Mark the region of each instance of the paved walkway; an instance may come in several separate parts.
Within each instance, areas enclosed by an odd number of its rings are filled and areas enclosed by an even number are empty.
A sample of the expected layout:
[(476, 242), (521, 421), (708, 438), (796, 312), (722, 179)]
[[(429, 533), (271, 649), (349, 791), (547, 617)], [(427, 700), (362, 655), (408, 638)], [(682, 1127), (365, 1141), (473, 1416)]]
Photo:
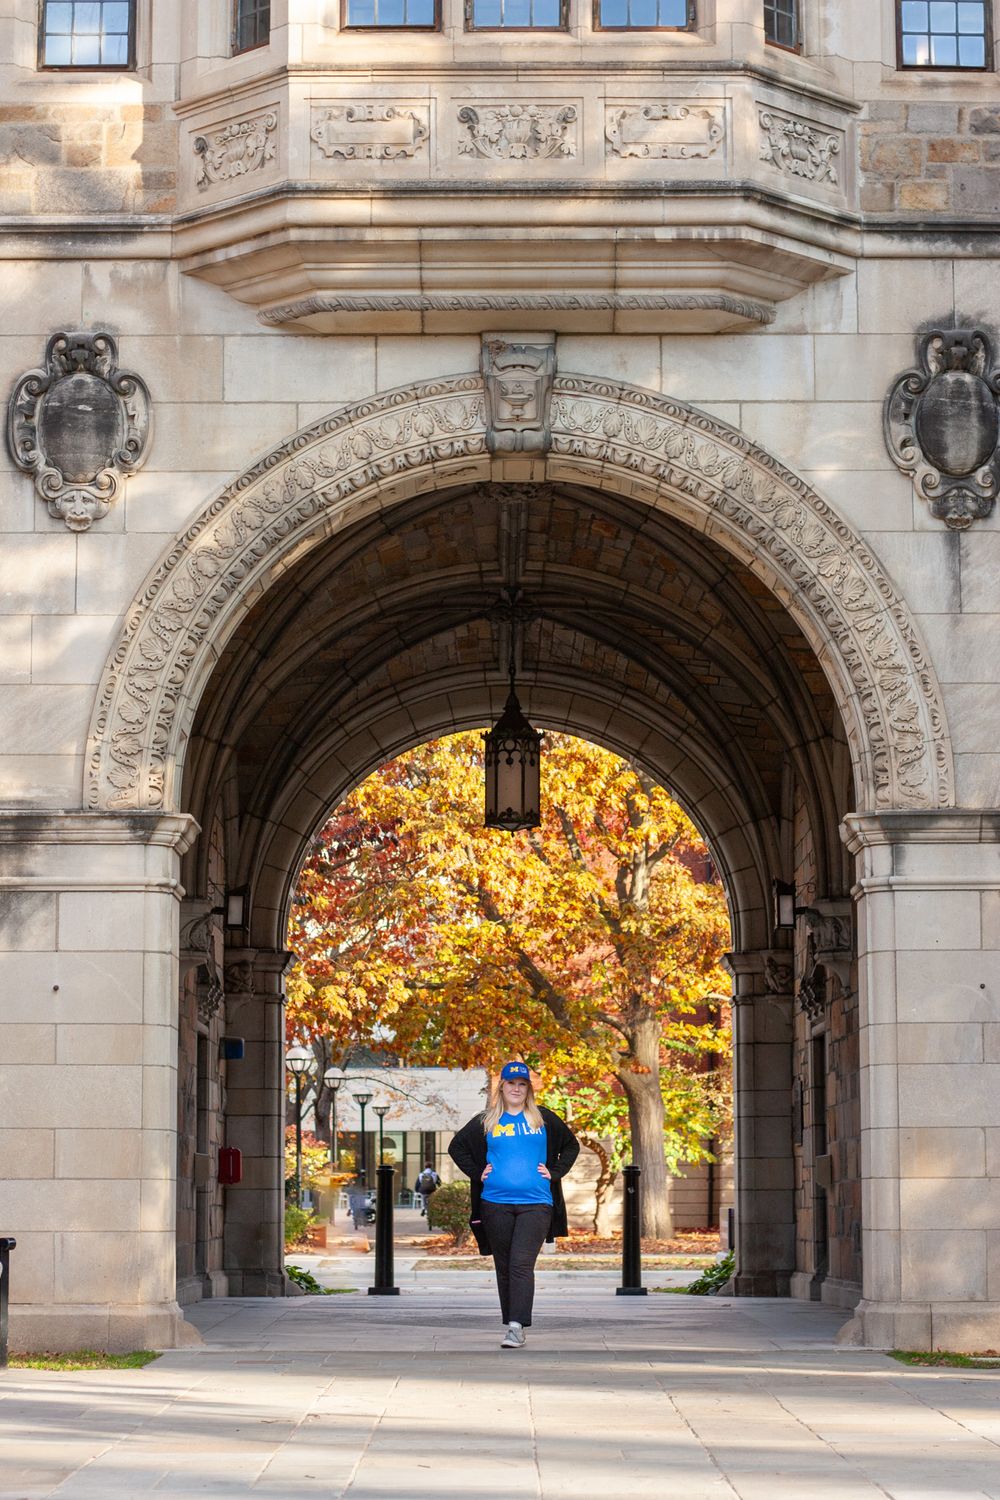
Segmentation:
[[(57, 1496), (64, 1500), (117, 1500), (121, 1497), (272, 1497), (276, 1500), (725, 1500), (872, 1500), (950, 1500), (954, 1497), (1000, 1497), (1000, 1373), (909, 1370), (881, 1355), (832, 1346), (841, 1315), (818, 1306), (784, 1301), (613, 1297), (614, 1276), (546, 1273), (541, 1279), (536, 1326), (524, 1351), (502, 1352), (494, 1296), (479, 1272), (414, 1271), (403, 1267), (399, 1299), (349, 1295), (274, 1301), (235, 1300), (204, 1303), (190, 1312), (205, 1346), (170, 1353), (142, 1371), (69, 1374), (12, 1371), (0, 1376), (0, 1498)], [(351, 1265), (329, 1256), (323, 1277), (347, 1285)], [(353, 1280), (365, 1275), (359, 1256)]]

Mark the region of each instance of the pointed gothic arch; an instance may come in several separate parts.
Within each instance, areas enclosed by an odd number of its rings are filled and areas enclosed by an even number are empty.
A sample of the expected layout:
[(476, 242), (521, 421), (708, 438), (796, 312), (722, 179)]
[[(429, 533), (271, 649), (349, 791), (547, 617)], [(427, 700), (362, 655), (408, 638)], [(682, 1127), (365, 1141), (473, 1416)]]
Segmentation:
[(862, 539), (804, 482), (725, 423), (645, 389), (569, 374), (556, 378), (551, 409), (552, 446), (546, 455), (489, 455), (484, 390), (479, 374), (465, 374), (399, 389), (340, 409), (274, 448), (217, 496), (173, 543), (131, 608), (102, 676), (88, 742), (86, 804), (94, 810), (176, 810), (180, 796), (185, 748), (201, 694), (227, 638), (281, 570), (342, 528), (420, 492), (478, 482), (585, 484), (668, 511), (696, 531), (712, 537), (756, 574), (785, 607), (816, 653), (835, 695), (850, 746), (858, 811), (947, 807), (955, 804), (951, 753), (940, 688), (903, 601)]

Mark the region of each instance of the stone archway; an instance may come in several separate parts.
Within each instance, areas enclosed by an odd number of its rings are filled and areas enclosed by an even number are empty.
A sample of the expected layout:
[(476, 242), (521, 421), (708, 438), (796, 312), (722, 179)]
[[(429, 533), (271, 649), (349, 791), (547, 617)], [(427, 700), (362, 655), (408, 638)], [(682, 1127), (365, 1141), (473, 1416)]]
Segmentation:
[(583, 483), (668, 511), (731, 551), (781, 601), (817, 655), (836, 698), (849, 741), (858, 810), (935, 809), (954, 805), (951, 754), (940, 690), (904, 604), (862, 540), (802, 481), (727, 425), (649, 391), (568, 374), (555, 379), (551, 413), (552, 443), (547, 456), (491, 456), (487, 449), (485, 394), (481, 376), (469, 374), (400, 389), (338, 411), (275, 448), (212, 501), (159, 564), (130, 612), (103, 675), (88, 742), (86, 805), (95, 811), (173, 810), (178, 806), (185, 747), (204, 684), (228, 638), (277, 573), (335, 532), (380, 508), (429, 490), (481, 481)]

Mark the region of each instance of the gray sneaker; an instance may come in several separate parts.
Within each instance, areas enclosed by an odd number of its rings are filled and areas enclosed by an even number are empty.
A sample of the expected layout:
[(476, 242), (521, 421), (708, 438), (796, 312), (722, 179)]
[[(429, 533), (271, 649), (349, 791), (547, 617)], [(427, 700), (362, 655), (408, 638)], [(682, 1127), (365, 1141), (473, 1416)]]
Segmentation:
[(526, 1340), (524, 1331), (520, 1323), (511, 1321), (500, 1347), (507, 1349), (522, 1348), (525, 1344)]

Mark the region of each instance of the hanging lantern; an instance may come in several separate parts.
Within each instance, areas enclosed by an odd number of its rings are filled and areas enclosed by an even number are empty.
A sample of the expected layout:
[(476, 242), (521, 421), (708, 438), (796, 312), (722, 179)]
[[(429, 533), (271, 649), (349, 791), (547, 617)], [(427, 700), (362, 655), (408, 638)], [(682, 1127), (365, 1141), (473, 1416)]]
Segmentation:
[(491, 731), (485, 735), (485, 826), (515, 831), (540, 826), (540, 750), (542, 736), (525, 717), (515, 691), (512, 673), (510, 691), (503, 713)]

